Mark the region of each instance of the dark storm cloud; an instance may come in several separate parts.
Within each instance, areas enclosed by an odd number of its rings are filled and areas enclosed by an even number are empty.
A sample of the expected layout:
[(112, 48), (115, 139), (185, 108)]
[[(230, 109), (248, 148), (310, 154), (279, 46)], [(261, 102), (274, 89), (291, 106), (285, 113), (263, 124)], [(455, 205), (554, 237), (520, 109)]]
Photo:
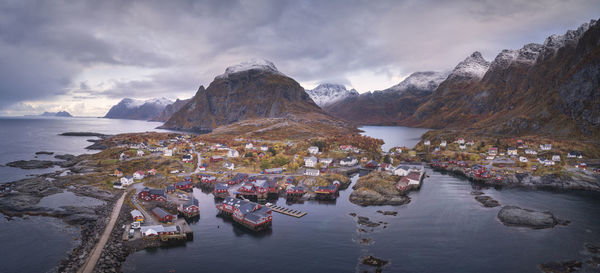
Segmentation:
[[(0, 110), (21, 101), (53, 100), (58, 97), (119, 99), (123, 97), (187, 97), (193, 95), (199, 84), (207, 85), (229, 65), (251, 58), (263, 58), (273, 61), (281, 71), (302, 82), (336, 82), (350, 85), (352, 76), (361, 71), (369, 71), (392, 78), (419, 70), (446, 70), (477, 49), (490, 59), (502, 49), (519, 47), (528, 42), (542, 42), (547, 35), (565, 31), (598, 16), (600, 9), (600, 2), (591, 0), (569, 1), (552, 0), (542, 1), (368, 1), (354, 0), (340, 1), (91, 1), (47, 1), (9, 0), (0, 2)], [(99, 67), (117, 71), (126, 67), (129, 73), (109, 79), (83, 73)], [(130, 78), (132, 68), (145, 72), (143, 76)], [(106, 87), (100, 89), (98, 80)], [(84, 74), (90, 79), (80, 79)]]

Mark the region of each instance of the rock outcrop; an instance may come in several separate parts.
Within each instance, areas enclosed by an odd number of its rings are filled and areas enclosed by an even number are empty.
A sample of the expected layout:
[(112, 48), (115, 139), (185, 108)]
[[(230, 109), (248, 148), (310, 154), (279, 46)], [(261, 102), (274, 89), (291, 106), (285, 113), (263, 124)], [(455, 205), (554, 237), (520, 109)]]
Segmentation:
[(498, 212), (497, 216), (500, 221), (506, 225), (513, 226), (517, 226), (528, 227), (537, 229), (550, 228), (555, 226), (558, 224), (565, 224), (565, 222), (558, 219), (550, 212), (541, 212), (528, 209), (523, 209), (519, 207), (513, 206), (505, 206)]

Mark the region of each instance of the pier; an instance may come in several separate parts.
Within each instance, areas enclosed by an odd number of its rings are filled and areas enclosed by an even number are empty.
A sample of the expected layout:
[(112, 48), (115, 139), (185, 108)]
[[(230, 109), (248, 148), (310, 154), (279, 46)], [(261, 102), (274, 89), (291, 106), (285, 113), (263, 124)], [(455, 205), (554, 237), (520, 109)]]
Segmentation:
[(290, 209), (290, 208), (281, 207), (276, 205), (267, 205), (270, 209), (276, 212), (286, 215), (295, 217), (300, 218), (306, 215), (307, 213), (308, 212), (304, 212)]

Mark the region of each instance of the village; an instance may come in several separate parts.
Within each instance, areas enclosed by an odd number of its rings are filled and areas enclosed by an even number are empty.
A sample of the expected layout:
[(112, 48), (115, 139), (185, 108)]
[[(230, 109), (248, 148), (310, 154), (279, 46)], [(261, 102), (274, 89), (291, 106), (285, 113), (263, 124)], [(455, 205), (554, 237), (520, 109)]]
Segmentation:
[(273, 212), (300, 218), (307, 213), (274, 204), (279, 198), (285, 198), (287, 205), (308, 200), (333, 201), (339, 196), (339, 190), (348, 188), (351, 182), (349, 176), (359, 173), (384, 172), (392, 178), (390, 182), (400, 196), (419, 188), (425, 176), (423, 164), (413, 162), (414, 151), (403, 153), (381, 152), (381, 140), (359, 135), (353, 136), (322, 138), (299, 142), (285, 142), (241, 139), (213, 141), (190, 135), (170, 134), (165, 139), (165, 134), (147, 134), (121, 140), (120, 144), (103, 152), (113, 155), (117, 158), (105, 160), (106, 165), (114, 166), (110, 173), (112, 189), (129, 191), (127, 200), (133, 209), (130, 213), (132, 223), (123, 230), (123, 240), (138, 240), (183, 241), (192, 239), (193, 235), (187, 222), (197, 220), (201, 212), (197, 200), (192, 193), (194, 188), (213, 195), (219, 216), (231, 218), (235, 222), (251, 231), (262, 231), (271, 227)]
[(591, 178), (600, 173), (600, 163), (594, 151), (586, 150), (583, 144), (572, 141), (567, 142), (563, 141), (532, 138), (517, 138), (475, 137), (467, 139), (459, 136), (448, 136), (444, 137), (434, 136), (424, 136), (422, 140), (415, 148), (421, 158), (430, 163), (433, 169), (444, 171), (449, 171), (463, 175), (471, 180), (496, 185), (507, 185), (514, 184), (516, 179), (525, 175), (536, 176), (576, 177), (580, 179)]

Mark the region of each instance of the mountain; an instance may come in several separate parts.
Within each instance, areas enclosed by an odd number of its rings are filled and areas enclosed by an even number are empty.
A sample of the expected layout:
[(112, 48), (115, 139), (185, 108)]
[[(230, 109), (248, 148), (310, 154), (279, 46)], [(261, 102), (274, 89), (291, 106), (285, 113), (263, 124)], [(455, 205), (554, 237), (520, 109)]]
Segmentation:
[(60, 111), (56, 112), (45, 112), (39, 115), (42, 116), (59, 117), (74, 117), (71, 114), (66, 111)]
[(471, 129), (487, 133), (516, 135), (531, 134), (549, 135), (563, 137), (582, 137), (599, 139), (600, 133), (600, 65), (600, 26), (595, 19), (574, 30), (569, 30), (563, 35), (553, 35), (547, 38), (543, 44), (528, 44), (517, 50), (504, 50), (499, 53), (482, 76), (481, 72), (485, 66), (485, 62), (475, 53), (469, 57), (472, 63), (477, 63), (478, 69), (467, 69), (463, 71), (473, 71), (472, 77), (452, 76), (461, 64), (453, 72), (438, 88), (427, 102), (420, 106), (412, 117), (403, 120), (400, 124), (433, 128), (442, 128)]
[[(164, 122), (168, 120), (173, 114), (181, 109), (185, 104), (191, 100), (191, 98), (189, 99), (182, 100), (178, 99), (174, 102), (173, 103), (166, 106), (160, 114), (151, 119), (151, 121), (159, 121)], [(201, 86), (200, 88), (202, 89), (205, 87)]]
[[(265, 60), (253, 60), (227, 68), (224, 74), (217, 76), (205, 90), (202, 86), (192, 99), (170, 117), (161, 128), (206, 132), (214, 129), (220, 126), (238, 123), (241, 126), (228, 126), (232, 130), (241, 130), (242, 126), (246, 130), (261, 130), (257, 134), (267, 130), (289, 128), (288, 133), (300, 127), (304, 130), (316, 130), (321, 124), (333, 130), (337, 130), (348, 127), (348, 124), (340, 122), (323, 112), (298, 83), (291, 78), (278, 71), (274, 64)], [(239, 122), (252, 120), (252, 122), (241, 123)], [(269, 123), (263, 120), (269, 118)], [(313, 129), (308, 128), (312, 124)], [(267, 127), (259, 127), (263, 125)]]
[(318, 106), (322, 107), (344, 99), (348, 97), (358, 96), (359, 94), (355, 89), (347, 90), (345, 86), (337, 84), (324, 83), (319, 85), (315, 88), (311, 90), (305, 90), (306, 92), (313, 100)]
[(167, 105), (174, 103), (172, 101), (165, 98), (151, 99), (145, 101), (127, 98), (123, 98), (118, 104), (113, 106), (108, 112), (104, 118), (124, 119), (149, 120), (160, 115)]
[(448, 72), (436, 72), (428, 71), (426, 72), (415, 72), (398, 84), (382, 91), (367, 92), (359, 95), (349, 96), (343, 99), (324, 106), (324, 110), (328, 113), (336, 117), (360, 124), (373, 125), (397, 125), (399, 121), (408, 118), (416, 111), (417, 107), (427, 100), (431, 94), (438, 86), (448, 76)]

